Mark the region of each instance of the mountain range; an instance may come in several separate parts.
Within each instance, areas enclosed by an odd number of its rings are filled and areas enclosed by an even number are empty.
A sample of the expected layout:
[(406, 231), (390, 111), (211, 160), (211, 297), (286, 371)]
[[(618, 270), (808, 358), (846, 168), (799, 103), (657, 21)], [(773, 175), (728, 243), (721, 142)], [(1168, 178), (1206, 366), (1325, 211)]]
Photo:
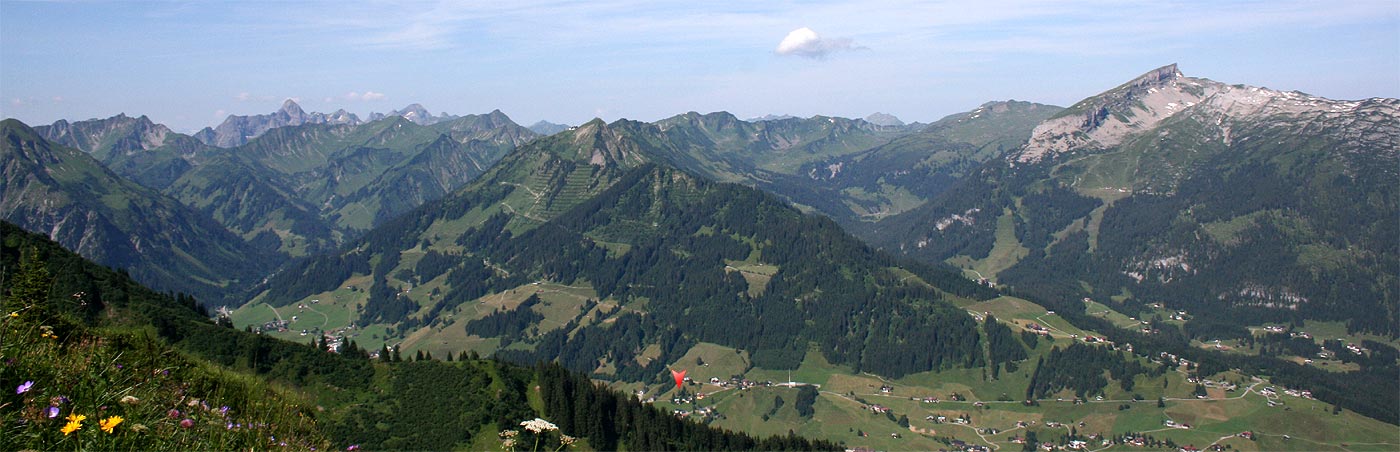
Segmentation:
[[(291, 100), (274, 114), (238, 117), (189, 137), (140, 116), (57, 123), (32, 128), (10, 119), (4, 127), (2, 217), (149, 284), (230, 308), (235, 324), (286, 339), (352, 336), (361, 346), (449, 356), (469, 351), (521, 363), (547, 361), (646, 396), (689, 394), (669, 387), (666, 368), (713, 362), (736, 380), (790, 370), (836, 387), (856, 381), (934, 389), (943, 378), (963, 378), (980, 400), (1027, 401), (1112, 395), (1111, 379), (1124, 399), (1176, 395), (1185, 381), (1269, 376), (1281, 385), (1308, 386), (1324, 401), (1394, 424), (1400, 408), (1345, 390), (1360, 385), (1388, 397), (1397, 389), (1376, 387), (1397, 367), (1400, 266), (1400, 99), (1345, 101), (1189, 77), (1170, 64), (1065, 108), (1016, 100), (994, 102), (923, 125), (876, 113), (864, 119), (768, 117), (745, 121), (725, 112), (689, 112), (653, 122), (592, 120), (572, 127), (542, 121), (526, 129), (499, 111), (478, 115), (434, 115), (418, 104), (361, 121), (352, 115), (305, 113)], [(869, 411), (880, 404), (825, 389), (808, 394), (791, 419), (810, 419), (814, 397), (822, 414), (849, 402)], [(1110, 370), (1107, 376), (1077, 375), (1068, 363), (1078, 358)], [(1328, 331), (1328, 337), (1297, 339), (1303, 331)], [(1348, 343), (1365, 350), (1337, 357)], [(768, 415), (786, 412), (779, 396)]]
[(227, 148), (242, 145), (272, 129), (305, 124), (340, 124), (357, 125), (361, 123), (358, 117), (342, 109), (330, 114), (304, 112), (298, 104), (289, 98), (278, 111), (270, 114), (246, 116), (229, 115), (219, 126), (212, 128), (207, 127), (194, 134), (195, 138), (208, 145)]

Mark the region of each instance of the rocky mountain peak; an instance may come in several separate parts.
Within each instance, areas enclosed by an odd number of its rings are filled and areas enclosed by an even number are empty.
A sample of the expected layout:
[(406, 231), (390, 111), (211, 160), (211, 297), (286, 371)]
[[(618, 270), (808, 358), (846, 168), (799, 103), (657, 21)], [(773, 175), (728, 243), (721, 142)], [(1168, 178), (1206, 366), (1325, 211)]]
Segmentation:
[(371, 113), (368, 120), (372, 122), (390, 116), (401, 116), (418, 125), (430, 125), (455, 119), (459, 117), (443, 112), (439, 115), (435, 116), (427, 109), (422, 105), (418, 103), (412, 103), (399, 110), (394, 110), (386, 114), (375, 113)]
[(135, 118), (121, 113), (108, 118), (71, 122), (64, 120), (55, 121), (52, 125), (40, 126), (33, 128), (45, 139), (92, 154), (101, 160), (113, 155), (153, 149), (164, 145), (173, 132), (164, 125), (155, 123), (144, 115)]
[(410, 119), (431, 117), (433, 115), (425, 107), (418, 103), (413, 103), (398, 111), (399, 114)]
[(869, 123), (881, 126), (886, 126), (897, 127), (906, 125), (903, 121), (893, 115), (880, 112), (875, 112), (864, 118), (865, 121)]
[(1176, 63), (1173, 63), (1147, 72), (1127, 83), (1133, 87), (1144, 87), (1161, 84), (1183, 76), (1179, 70)]
[(279, 111), (290, 114), (304, 114), (303, 110), (294, 100), (289, 98), (290, 99), (286, 99), (280, 108)]
[(642, 163), (646, 160), (638, 144), (629, 131), (635, 123), (622, 120), (609, 124), (598, 117), (572, 129), (571, 142), (575, 160), (586, 160), (588, 164), (603, 167), (618, 165), (622, 167), (632, 167)]
[(1052, 155), (1077, 149), (1104, 149), (1119, 145), (1127, 136), (1155, 127), (1160, 121), (1198, 103), (1222, 89), (1225, 85), (1207, 80), (1185, 77), (1178, 69), (1176, 64), (1170, 64), (1147, 72), (1115, 88), (1079, 102), (1036, 127), (1029, 142), (1021, 152), (1011, 156), (1019, 162), (1035, 162)]
[(528, 127), (528, 129), (541, 135), (548, 136), (568, 129), (568, 125), (553, 123), (545, 120), (541, 120)]
[(1237, 138), (1235, 128), (1243, 124), (1277, 124), (1306, 123), (1311, 128), (1327, 129), (1350, 138), (1341, 140), (1347, 149), (1393, 149), (1395, 128), (1383, 128), (1400, 113), (1396, 99), (1376, 99), (1365, 101), (1332, 100), (1294, 91), (1281, 91), (1259, 87), (1226, 84), (1206, 79), (1186, 77), (1172, 64), (1155, 69), (1113, 89), (1084, 100), (1037, 126), (1026, 146), (1009, 157), (1018, 162), (1035, 162), (1057, 154), (1072, 151), (1095, 151), (1113, 148), (1140, 134), (1154, 130), (1168, 118), (1183, 115), (1199, 118), (1198, 123), (1208, 125), (1211, 136), (1228, 144)]
[(342, 109), (330, 114), (315, 112), (307, 113), (293, 98), (285, 100), (278, 110), (269, 114), (245, 116), (230, 115), (216, 128), (205, 128), (193, 136), (206, 144), (225, 148), (242, 145), (270, 130), (276, 128), (306, 124), (343, 124), (356, 125), (360, 123), (359, 117)]

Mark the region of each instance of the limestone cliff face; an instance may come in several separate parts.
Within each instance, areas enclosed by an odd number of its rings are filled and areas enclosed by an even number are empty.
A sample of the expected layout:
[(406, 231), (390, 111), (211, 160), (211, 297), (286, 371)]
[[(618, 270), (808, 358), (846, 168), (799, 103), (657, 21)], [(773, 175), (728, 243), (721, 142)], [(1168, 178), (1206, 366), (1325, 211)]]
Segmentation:
[(1019, 152), (1012, 155), (1012, 159), (1018, 162), (1035, 162), (1066, 152), (1078, 150), (1102, 150), (1118, 145), (1129, 135), (1147, 130), (1184, 108), (1196, 104), (1219, 88), (1220, 84), (1207, 80), (1184, 77), (1174, 63), (1151, 71), (1111, 90), (1081, 101), (1036, 127), (1027, 145)]
[(1397, 99), (1372, 99), (1361, 101), (1339, 101), (1295, 92), (1287, 92), (1241, 85), (1228, 85), (1208, 79), (1185, 77), (1174, 63), (1148, 72), (1123, 85), (1080, 102), (1037, 126), (1026, 146), (1009, 157), (1016, 163), (1031, 163), (1053, 158), (1060, 154), (1077, 151), (1092, 152), (1109, 150), (1157, 128), (1166, 121), (1191, 116), (1208, 124), (1212, 137), (1228, 144), (1239, 135), (1233, 131), (1242, 126), (1278, 126), (1286, 124), (1316, 128), (1326, 133), (1348, 136), (1349, 148), (1388, 149), (1392, 159), (1396, 154), (1400, 113)]

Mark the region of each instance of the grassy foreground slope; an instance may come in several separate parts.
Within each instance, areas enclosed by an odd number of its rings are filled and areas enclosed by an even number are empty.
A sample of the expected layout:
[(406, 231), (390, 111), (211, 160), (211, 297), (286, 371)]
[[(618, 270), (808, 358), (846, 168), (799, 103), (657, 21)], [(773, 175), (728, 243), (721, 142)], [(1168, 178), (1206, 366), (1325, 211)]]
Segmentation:
[[(678, 419), (553, 365), (524, 367), (462, 355), (445, 361), (404, 359), (398, 352), (383, 351), (374, 359), (354, 342), (298, 344), (233, 329), (228, 322), (211, 320), (191, 298), (156, 293), (137, 284), (124, 274), (98, 266), (62, 249), (58, 244), (7, 223), (0, 223), (4, 318), (0, 318), (0, 358), (8, 363), (0, 372), (0, 447), (5, 450), (74, 448), (156, 450), (307, 449), (349, 448), (410, 450), (486, 449), (500, 447), (503, 437), (522, 445), (538, 441), (556, 448), (569, 434), (579, 448), (646, 450), (704, 449), (830, 450), (835, 444), (786, 436), (761, 439)], [(528, 431), (519, 425), (536, 417), (554, 422), (554, 430)], [(499, 435), (508, 429), (516, 432), (513, 437)]]

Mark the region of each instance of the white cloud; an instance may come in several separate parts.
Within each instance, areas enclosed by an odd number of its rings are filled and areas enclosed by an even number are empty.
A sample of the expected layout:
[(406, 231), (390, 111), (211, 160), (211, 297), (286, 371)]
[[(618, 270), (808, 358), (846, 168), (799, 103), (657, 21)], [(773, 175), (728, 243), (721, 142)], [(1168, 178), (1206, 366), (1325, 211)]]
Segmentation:
[(851, 38), (823, 38), (810, 28), (804, 27), (791, 31), (778, 45), (775, 52), (781, 55), (793, 55), (816, 59), (824, 58), (832, 53), (859, 49)]
[(217, 119), (222, 119), (226, 117), (228, 113), (224, 110), (222, 109), (218, 109), (213, 113), (213, 117)]
[(354, 91), (349, 92), (343, 97), (347, 100), (354, 101), (375, 101), (385, 99), (386, 95), (383, 93), (366, 90), (365, 92), (361, 93)]
[(253, 97), (250, 93), (246, 92), (242, 92), (237, 95), (236, 98), (239, 101), (247, 101), (253, 98)]

